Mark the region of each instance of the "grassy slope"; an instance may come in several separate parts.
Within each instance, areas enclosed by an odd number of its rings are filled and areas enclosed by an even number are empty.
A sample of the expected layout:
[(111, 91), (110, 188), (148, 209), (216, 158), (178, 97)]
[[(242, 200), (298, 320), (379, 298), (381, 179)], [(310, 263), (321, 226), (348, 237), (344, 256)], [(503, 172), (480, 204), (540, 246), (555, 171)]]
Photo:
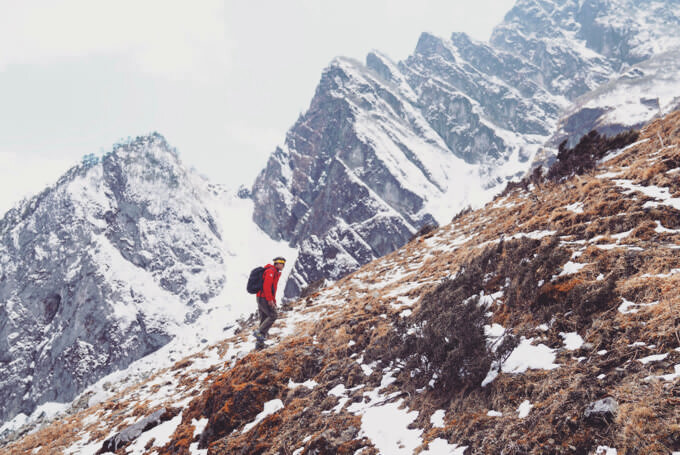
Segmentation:
[[(363, 455), (378, 452), (361, 430), (362, 417), (352, 412), (379, 390), (382, 399), (396, 401), (419, 413), (414, 425), (424, 430), (422, 450), (436, 437), (469, 447), (467, 453), (592, 453), (599, 444), (617, 448), (620, 453), (669, 453), (680, 448), (680, 378), (657, 378), (671, 373), (680, 361), (680, 209), (680, 113), (676, 112), (642, 130), (641, 142), (584, 175), (512, 191), (479, 210), (461, 215), (451, 224), (410, 242), (402, 249), (369, 264), (326, 289), (298, 301), (274, 326), (280, 341), (263, 351), (248, 353), (252, 340), (248, 323), (242, 333), (185, 360), (110, 400), (64, 418), (0, 450), (14, 454), (59, 453), (80, 440), (80, 446), (94, 447), (109, 435), (166, 404), (182, 419), (163, 447), (148, 443), (149, 453), (189, 453), (191, 443), (210, 448), (208, 453), (294, 453), (353, 453), (364, 446)], [(450, 390), (427, 386), (427, 380), (394, 362), (394, 325), (408, 325), (417, 312), (421, 297), (434, 290), (439, 282), (465, 268), (475, 267), (485, 275), (471, 285), (475, 293), (497, 294), (488, 309), (492, 314), (490, 321), (555, 349), (558, 368), (515, 374), (501, 373), (489, 386)], [(607, 424), (587, 421), (582, 414), (588, 403), (606, 396), (614, 397), (620, 406), (617, 416)], [(622, 179), (647, 188), (664, 187), (676, 201), (652, 205), (655, 199), (636, 190), (628, 191)], [(280, 398), (285, 407), (245, 433), (240, 432), (263, 408), (263, 403)], [(561, 333), (576, 332), (587, 342), (578, 350), (565, 350)], [(623, 300), (658, 304), (632, 307), (638, 312), (622, 313), (619, 309)], [(445, 409), (444, 427), (433, 427), (429, 418), (436, 409)], [(526, 399), (534, 405), (527, 418), (519, 419), (516, 408)], [(584, 265), (578, 272), (559, 276), (567, 261)], [(638, 360), (653, 354), (668, 354), (663, 360), (643, 363)], [(327, 392), (342, 384), (346, 400)], [(319, 384), (312, 388), (289, 386), (309, 380)], [(194, 435), (196, 424), (208, 422), (201, 434)], [(489, 409), (503, 413), (499, 418), (486, 415)]]

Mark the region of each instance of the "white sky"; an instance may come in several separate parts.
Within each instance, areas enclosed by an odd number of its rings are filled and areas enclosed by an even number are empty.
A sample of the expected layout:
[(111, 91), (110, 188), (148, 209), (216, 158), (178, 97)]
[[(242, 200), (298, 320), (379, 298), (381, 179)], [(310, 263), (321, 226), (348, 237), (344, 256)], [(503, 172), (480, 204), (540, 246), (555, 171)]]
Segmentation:
[(285, 0), (221, 1), (119, 0), (112, 2), (85, 0), (0, 0), (0, 216), (22, 197), (35, 194), (54, 181), (85, 154), (108, 150), (118, 139), (158, 131), (179, 150), (181, 158), (217, 183), (250, 185), (268, 157), (310, 101), (322, 71), (335, 56), (342, 55), (362, 60), (371, 49), (378, 49), (397, 61), (411, 54), (421, 32), (427, 31), (446, 38), (454, 31), (463, 31), (480, 40), (487, 41), (493, 26), (500, 22), (515, 0), (347, 0), (335, 2), (316, 0)]

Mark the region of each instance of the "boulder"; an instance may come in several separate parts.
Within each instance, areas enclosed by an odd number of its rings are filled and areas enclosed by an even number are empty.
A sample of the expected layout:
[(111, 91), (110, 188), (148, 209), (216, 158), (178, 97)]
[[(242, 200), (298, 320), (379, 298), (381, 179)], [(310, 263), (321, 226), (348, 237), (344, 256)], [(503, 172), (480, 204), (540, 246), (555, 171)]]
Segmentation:
[(174, 413), (166, 408), (162, 408), (157, 411), (123, 430), (117, 434), (105, 440), (102, 447), (96, 454), (101, 454), (111, 452), (116, 452), (120, 449), (128, 445), (139, 437), (143, 432), (147, 431), (172, 418)]
[(591, 403), (585, 408), (584, 417), (587, 419), (591, 420), (612, 421), (618, 410), (618, 403), (614, 398), (610, 397), (605, 398)]

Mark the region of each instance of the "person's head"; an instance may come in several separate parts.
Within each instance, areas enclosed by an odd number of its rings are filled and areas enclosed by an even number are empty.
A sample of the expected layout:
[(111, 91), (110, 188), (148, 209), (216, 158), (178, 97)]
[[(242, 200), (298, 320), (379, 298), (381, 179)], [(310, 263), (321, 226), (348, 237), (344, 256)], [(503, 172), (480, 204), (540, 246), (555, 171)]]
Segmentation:
[(273, 261), (274, 266), (280, 271), (285, 267), (286, 260), (282, 257), (275, 257)]

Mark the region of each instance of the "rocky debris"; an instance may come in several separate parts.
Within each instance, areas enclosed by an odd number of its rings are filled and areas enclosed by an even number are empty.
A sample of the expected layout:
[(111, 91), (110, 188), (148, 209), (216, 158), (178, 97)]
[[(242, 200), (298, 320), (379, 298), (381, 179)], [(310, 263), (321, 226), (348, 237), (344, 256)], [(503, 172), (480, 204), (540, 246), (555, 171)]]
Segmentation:
[(613, 421), (618, 411), (619, 406), (616, 400), (612, 397), (606, 397), (606, 398), (589, 403), (584, 412), (584, 417), (587, 419), (608, 422)]
[(77, 399), (73, 401), (67, 413), (73, 413), (89, 408), (89, 400), (95, 393), (91, 391), (81, 394)]
[(175, 409), (170, 409), (162, 408), (136, 423), (128, 427), (105, 441), (102, 447), (97, 453), (98, 455), (110, 452), (116, 452), (120, 449), (125, 447), (138, 438), (143, 433), (174, 417), (179, 411)]

